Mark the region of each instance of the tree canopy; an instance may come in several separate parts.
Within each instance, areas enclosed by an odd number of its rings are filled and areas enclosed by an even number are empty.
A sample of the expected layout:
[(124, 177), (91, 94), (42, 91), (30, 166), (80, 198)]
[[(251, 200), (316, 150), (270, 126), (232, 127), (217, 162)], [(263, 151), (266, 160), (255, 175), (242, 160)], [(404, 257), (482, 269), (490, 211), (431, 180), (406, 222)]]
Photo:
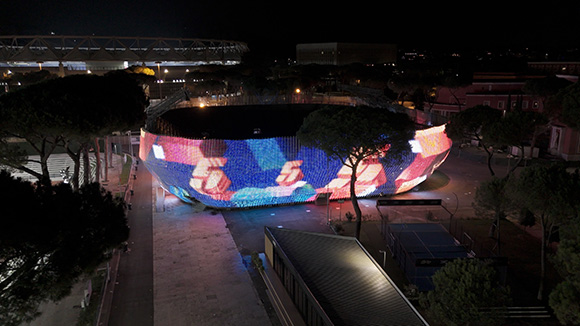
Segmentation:
[(560, 90), (550, 103), (551, 112), (554, 112), (555, 117), (576, 130), (580, 130), (580, 83), (574, 83)]
[(350, 193), (357, 220), (355, 235), (358, 239), (360, 233), (361, 213), (356, 197), (355, 188), (357, 168), (363, 160), (375, 157), (382, 159), (391, 159), (396, 161), (411, 151), (409, 141), (413, 139), (415, 134), (414, 124), (406, 114), (392, 112), (385, 108), (361, 107), (351, 107), (347, 106), (335, 107), (328, 106), (315, 111), (308, 116), (297, 133), (297, 137), (304, 146), (317, 148), (322, 150), (329, 156), (340, 161), (352, 170), (350, 185)]
[(563, 324), (580, 325), (580, 215), (572, 220), (563, 228), (561, 228), (560, 241), (557, 252), (554, 258), (554, 261), (558, 269), (564, 280), (549, 294), (549, 303), (558, 319)]
[(449, 122), (446, 126), (446, 132), (449, 138), (455, 141), (472, 140), (478, 141), (480, 146), (487, 152), (487, 164), (491, 175), (494, 177), (495, 173), (492, 167), (491, 162), (493, 155), (493, 148), (490, 148), (493, 143), (490, 139), (484, 137), (492, 126), (500, 120), (502, 115), (501, 111), (485, 105), (478, 105), (460, 112), (452, 116)]
[(25, 139), (40, 157), (36, 163), (40, 164), (41, 174), (25, 167), (24, 163), (29, 161), (27, 156), (12, 145), (4, 141), (0, 147), (0, 163), (29, 173), (46, 183), (50, 182), (47, 163), (49, 157), (58, 146), (63, 146), (72, 154), (72, 146), (85, 150), (88, 142), (96, 137), (107, 135), (114, 131), (125, 131), (141, 125), (145, 118), (144, 110), (147, 103), (143, 90), (129, 74), (123, 72), (109, 74), (105, 76), (87, 75), (76, 75), (48, 80), (21, 88), (0, 96), (0, 138), (13, 137)]
[(478, 217), (485, 217), (493, 219), (492, 230), (491, 228), (490, 237), (495, 235), (497, 244), (497, 251), (498, 255), (501, 255), (500, 228), (500, 220), (505, 218), (508, 210), (512, 207), (511, 200), (506, 193), (507, 178), (492, 177), (490, 180), (482, 182), (476, 191), (473, 203), (472, 204)]
[(499, 284), (496, 277), (496, 272), (487, 262), (476, 259), (457, 259), (448, 263), (434, 274), (432, 278), (435, 288), (421, 297), (421, 305), (426, 308), (427, 316), (439, 325), (459, 326), (464, 325), (500, 325), (501, 316), (510, 301), (509, 296), (509, 289)]
[(531, 149), (534, 147), (536, 138), (548, 123), (547, 117), (541, 113), (530, 111), (514, 110), (508, 112), (501, 118), (487, 128), (483, 129), (485, 139), (489, 139), (492, 143), (501, 146), (513, 146), (518, 148), (520, 153), (516, 162), (509, 172), (512, 173), (519, 165), (524, 158), (525, 154), (524, 150), (526, 145), (530, 145)]
[(107, 251), (118, 246), (128, 238), (128, 229), (123, 202), (115, 198), (95, 183), (83, 186), (79, 191), (75, 192), (66, 184), (51, 185), (35, 184), (13, 178), (5, 171), (0, 171), (0, 204), (3, 208), (3, 212), (0, 216), (0, 324), (10, 326), (34, 319), (38, 314), (38, 307), (41, 302), (49, 300), (57, 301), (69, 294), (72, 287), (81, 275), (92, 272), (103, 262), (109, 258)]
[(512, 202), (517, 205), (520, 210), (528, 211), (538, 222), (542, 230), (541, 253), (541, 277), (538, 292), (538, 301), (543, 299), (546, 251), (551, 237), (557, 228), (568, 224), (578, 212), (578, 197), (580, 193), (580, 176), (576, 173), (570, 173), (561, 165), (554, 164), (549, 166), (539, 165), (533, 165), (522, 170), (518, 176), (511, 175), (508, 186), (508, 192)]

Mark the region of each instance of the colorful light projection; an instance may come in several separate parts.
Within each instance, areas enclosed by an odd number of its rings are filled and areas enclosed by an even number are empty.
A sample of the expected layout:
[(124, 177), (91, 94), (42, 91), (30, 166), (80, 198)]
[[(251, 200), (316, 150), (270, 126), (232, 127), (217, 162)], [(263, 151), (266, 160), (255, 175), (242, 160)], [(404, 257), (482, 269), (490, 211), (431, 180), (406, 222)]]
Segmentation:
[[(332, 160), (321, 150), (300, 146), (296, 137), (282, 137), (262, 139), (231, 140), (211, 139), (190, 139), (152, 134), (142, 130), (139, 155), (149, 170), (168, 191), (189, 203), (194, 199), (212, 207), (250, 207), (296, 203), (314, 201), (318, 193), (331, 193), (330, 199), (350, 198), (350, 168), (344, 166), (337, 160)], [(411, 189), (426, 179), (446, 158), (452, 143), (445, 133), (445, 126), (439, 126), (416, 131), (415, 139), (411, 141), (412, 153), (395, 163), (386, 154), (384, 158), (370, 158), (359, 165), (355, 190), (358, 197), (400, 193)]]

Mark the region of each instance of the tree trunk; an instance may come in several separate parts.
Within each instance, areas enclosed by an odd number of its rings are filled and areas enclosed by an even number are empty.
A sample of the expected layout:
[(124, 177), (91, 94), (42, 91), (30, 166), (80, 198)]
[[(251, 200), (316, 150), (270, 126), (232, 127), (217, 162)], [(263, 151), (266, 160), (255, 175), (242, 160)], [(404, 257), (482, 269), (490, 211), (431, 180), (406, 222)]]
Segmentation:
[(108, 166), (110, 146), (109, 143), (109, 137), (107, 136), (105, 136), (105, 145), (104, 160), (105, 168), (104, 173), (105, 173), (104, 177), (104, 181), (107, 181), (108, 183), (108, 170), (109, 166)]
[(79, 190), (80, 184), (80, 148), (78, 153), (75, 153), (70, 147), (68, 142), (66, 143), (65, 144), (65, 149), (70, 158), (72, 159), (74, 163), (73, 170), (73, 174), (71, 178), (71, 183), (74, 191)]
[(501, 215), (499, 214), (497, 214), (497, 240), (498, 256), (501, 256), (501, 236), (500, 238), (501, 232), (501, 226), (500, 228), (501, 222)]
[(357, 200), (355, 188), (355, 184), (357, 179), (356, 175), (357, 173), (357, 163), (352, 168), (351, 180), (350, 185), (350, 193), (352, 205), (356, 215), (356, 219), (355, 238), (360, 239), (361, 226), (362, 222), (362, 213)]
[(493, 152), (487, 151), (488, 152), (487, 161), (488, 170), (490, 171), (491, 176), (495, 176), (495, 173), (491, 165), (492, 160), (493, 156)]
[(41, 163), (42, 179), (40, 180), (42, 184), (49, 185), (51, 184), (50, 174), (48, 168), (48, 159), (49, 155), (43, 154), (40, 159)]
[(58, 142), (58, 139), (54, 139), (51, 145), (48, 139), (44, 138), (42, 141), (40, 150), (39, 152), (41, 169), (42, 173), (42, 178), (40, 181), (42, 184), (49, 185), (51, 184), (51, 180), (49, 171), (48, 166), (48, 161), (50, 156), (56, 147), (56, 143)]
[(453, 90), (452, 92), (450, 88), (449, 90), (451, 94), (454, 98), (456, 102), (458, 109), (459, 112), (463, 111), (462, 110), (462, 106), (460, 101)]
[(542, 236), (541, 243), (541, 264), (540, 279), (538, 292), (537, 297), (538, 301), (542, 301), (543, 297), (544, 284), (545, 272), (545, 251), (547, 238), (546, 240), (546, 233), (545, 218), (542, 214), (541, 219)]
[(490, 151), (485, 144), (483, 144), (480, 140), (480, 143), (484, 149), (487, 154), (487, 165), (490, 172), (491, 176), (495, 176), (495, 173), (492, 167), (491, 163), (493, 155), (493, 150)]
[(520, 151), (521, 151), (521, 155), (518, 158), (518, 159), (515, 164), (510, 170), (508, 173), (509, 174), (513, 173), (515, 170), (519, 165), (522, 161), (524, 157), (524, 147), (523, 145), (521, 146), (517, 146)]
[(80, 152), (73, 157), (70, 158), (72, 158), (74, 162), (73, 173), (72, 181), (74, 190), (79, 190), (80, 186)]
[(88, 185), (91, 181), (90, 164), (89, 157), (89, 153), (87, 144), (83, 144), (82, 147), (82, 151), (81, 151), (83, 159), (83, 168), (84, 172), (83, 177), (83, 185)]
[(95, 138), (95, 150), (96, 168), (96, 172), (95, 179), (96, 177), (96, 182), (100, 183), (101, 179), (101, 169), (100, 154), (100, 150), (99, 139), (97, 138)]

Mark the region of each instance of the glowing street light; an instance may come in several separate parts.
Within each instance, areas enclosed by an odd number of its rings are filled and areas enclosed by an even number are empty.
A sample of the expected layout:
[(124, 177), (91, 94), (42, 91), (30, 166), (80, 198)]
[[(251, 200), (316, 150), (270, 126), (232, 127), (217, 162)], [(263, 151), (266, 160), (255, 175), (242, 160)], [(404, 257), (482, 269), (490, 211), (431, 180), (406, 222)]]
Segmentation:
[(159, 74), (158, 80), (159, 94), (159, 98), (161, 101), (162, 97), (162, 93), (161, 80), (161, 75), (160, 66), (161, 62), (159, 61), (154, 62), (157, 64), (158, 70), (158, 76)]

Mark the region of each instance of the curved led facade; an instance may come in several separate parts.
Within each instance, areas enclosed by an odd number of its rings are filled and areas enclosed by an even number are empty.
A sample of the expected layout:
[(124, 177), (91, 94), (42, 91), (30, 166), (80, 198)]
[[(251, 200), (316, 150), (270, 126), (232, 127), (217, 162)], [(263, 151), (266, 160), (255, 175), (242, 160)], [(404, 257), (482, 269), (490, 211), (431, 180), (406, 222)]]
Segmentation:
[[(332, 160), (321, 150), (300, 146), (296, 137), (280, 137), (260, 139), (229, 140), (217, 139), (191, 139), (152, 134), (142, 129), (139, 156), (149, 170), (168, 191), (187, 202), (192, 202), (192, 198), (208, 206), (221, 208), (230, 207), (250, 207), (296, 203), (314, 201), (318, 193), (332, 193), (330, 199), (350, 198), (350, 168), (344, 166), (337, 160)], [(389, 159), (388, 150), (384, 158), (371, 158), (359, 165), (356, 186), (356, 195), (362, 197), (383, 194), (394, 194), (408, 191), (426, 179), (446, 158), (452, 143), (445, 133), (445, 125), (417, 131), (412, 144), (412, 153), (394, 162)]]

